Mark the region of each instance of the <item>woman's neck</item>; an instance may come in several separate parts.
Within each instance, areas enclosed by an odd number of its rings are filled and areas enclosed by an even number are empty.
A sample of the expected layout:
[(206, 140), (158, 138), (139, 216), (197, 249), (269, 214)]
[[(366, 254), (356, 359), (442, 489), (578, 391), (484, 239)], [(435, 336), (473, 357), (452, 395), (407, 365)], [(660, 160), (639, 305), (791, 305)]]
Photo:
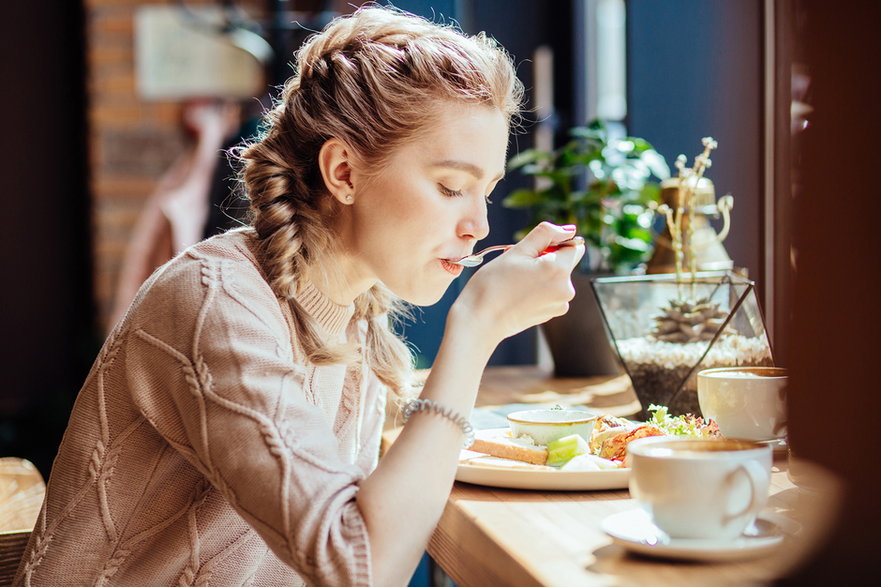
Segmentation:
[(371, 288), (377, 282), (376, 278), (369, 275), (365, 272), (362, 264), (351, 257), (342, 252), (329, 252), (325, 251), (316, 262), (309, 269), (306, 277), (316, 289), (334, 303), (344, 306), (352, 304), (357, 297)]

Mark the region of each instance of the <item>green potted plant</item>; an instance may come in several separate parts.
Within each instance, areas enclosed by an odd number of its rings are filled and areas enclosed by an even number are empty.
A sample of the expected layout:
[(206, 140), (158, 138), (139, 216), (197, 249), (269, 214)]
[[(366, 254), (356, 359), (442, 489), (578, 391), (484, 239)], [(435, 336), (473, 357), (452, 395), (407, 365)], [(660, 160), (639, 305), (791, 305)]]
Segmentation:
[(579, 270), (572, 276), (577, 293), (566, 316), (549, 321), (543, 328), (554, 359), (556, 376), (575, 376), (615, 374), (620, 372), (619, 364), (605, 332), (601, 315), (589, 281), (591, 275), (610, 275), (636, 272), (651, 253), (653, 238), (651, 226), (654, 214), (652, 207), (660, 198), (660, 181), (671, 176), (664, 158), (645, 139), (634, 137), (613, 138), (604, 122), (595, 120), (587, 125), (571, 129), (569, 142), (552, 151), (526, 150), (512, 157), (508, 163), (509, 170), (516, 170), (535, 179), (533, 187), (514, 190), (503, 201), (504, 207), (526, 209), (531, 212), (531, 222), (516, 235), (518, 239), (539, 222), (546, 220), (562, 224), (574, 224), (587, 243), (587, 252)]

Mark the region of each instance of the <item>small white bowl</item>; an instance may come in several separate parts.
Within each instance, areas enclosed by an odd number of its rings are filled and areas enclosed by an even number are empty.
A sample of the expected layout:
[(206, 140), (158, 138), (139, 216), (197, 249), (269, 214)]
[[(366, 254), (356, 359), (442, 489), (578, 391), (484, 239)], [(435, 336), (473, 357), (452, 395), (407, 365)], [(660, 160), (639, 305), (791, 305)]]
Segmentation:
[(597, 415), (591, 412), (566, 409), (536, 409), (513, 412), (507, 416), (510, 425), (512, 436), (517, 437), (526, 436), (532, 438), (538, 445), (545, 445), (560, 438), (573, 434), (580, 435), (589, 442)]

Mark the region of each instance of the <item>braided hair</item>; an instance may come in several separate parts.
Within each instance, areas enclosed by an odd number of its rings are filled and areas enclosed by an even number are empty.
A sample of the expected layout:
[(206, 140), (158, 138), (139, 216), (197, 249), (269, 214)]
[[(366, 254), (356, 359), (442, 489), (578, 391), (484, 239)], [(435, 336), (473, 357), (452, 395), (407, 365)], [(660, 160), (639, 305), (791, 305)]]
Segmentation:
[[(508, 54), (484, 34), (468, 37), (452, 26), (436, 24), (390, 7), (368, 6), (332, 21), (324, 30), (308, 39), (297, 52), (295, 74), (286, 82), (274, 107), (265, 114), (262, 137), (238, 150), (241, 183), (249, 202), (251, 220), (274, 293), (292, 304), (297, 332), (307, 359), (320, 364), (354, 360), (353, 349), (340, 346), (330, 347), (320, 336), (313, 321), (296, 302), (301, 279), (316, 262), (319, 252), (333, 250), (336, 236), (327, 221), (339, 205), (327, 192), (318, 165), (318, 152), (328, 139), (336, 137), (352, 148), (351, 162), (362, 170), (380, 171), (396, 148), (433, 125), (435, 110), (430, 105), (439, 101), (461, 100), (491, 106), (503, 113), (510, 124), (519, 111), (523, 90)], [(378, 377), (396, 393), (404, 391), (412, 364), (408, 348), (390, 329), (389, 318), (400, 315), (402, 303), (379, 283), (355, 299), (355, 317), (368, 320), (366, 348), (359, 350)]]

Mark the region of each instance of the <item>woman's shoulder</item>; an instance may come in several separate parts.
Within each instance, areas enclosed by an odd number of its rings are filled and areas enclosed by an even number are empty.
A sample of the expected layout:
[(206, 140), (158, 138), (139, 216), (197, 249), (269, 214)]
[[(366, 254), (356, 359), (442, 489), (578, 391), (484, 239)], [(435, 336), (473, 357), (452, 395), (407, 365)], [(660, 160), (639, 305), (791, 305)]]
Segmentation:
[(244, 226), (239, 228), (234, 228), (204, 240), (191, 246), (182, 253), (178, 258), (207, 259), (226, 260), (236, 262), (249, 263), (259, 268), (258, 253), (256, 242), (256, 234), (253, 228), (249, 226)]
[(226, 232), (191, 246), (153, 274), (141, 289), (132, 308), (135, 314), (146, 320), (158, 314), (165, 316), (174, 314), (184, 318), (203, 311), (208, 300), (217, 311), (228, 312), (232, 304), (253, 313), (264, 314), (269, 311), (275, 316), (279, 311), (278, 301), (269, 284), (258, 260), (252, 231), (246, 228)]
[[(205, 285), (210, 285), (216, 280), (222, 281), (235, 278), (246, 283), (266, 283), (265, 274), (258, 259), (253, 230), (246, 227), (231, 230), (212, 237), (195, 244), (185, 250), (154, 275), (156, 284), (172, 285), (179, 280), (187, 281), (194, 279)], [(223, 272), (223, 268), (234, 268), (234, 273)]]

